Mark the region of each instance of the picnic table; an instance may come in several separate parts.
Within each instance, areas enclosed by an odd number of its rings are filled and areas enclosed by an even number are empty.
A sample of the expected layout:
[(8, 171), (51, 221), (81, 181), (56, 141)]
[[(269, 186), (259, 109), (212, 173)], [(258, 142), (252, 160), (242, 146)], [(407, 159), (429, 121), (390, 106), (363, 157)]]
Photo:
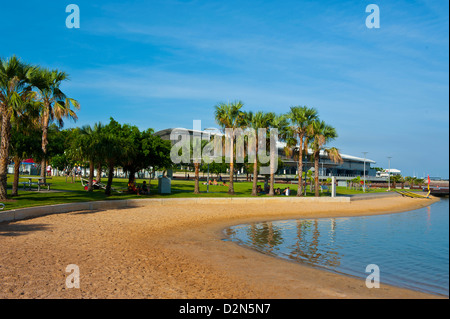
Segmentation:
[[(25, 191), (26, 187), (27, 186), (28, 186), (28, 190), (31, 190), (32, 185), (37, 185), (38, 187), (38, 191), (40, 191), (41, 187), (42, 186), (46, 186), (49, 191), (51, 183), (45, 182), (44, 184), (43, 179), (45, 178), (34, 176), (25, 176), (23, 177), (19, 177), (22, 179), (28, 179), (28, 182), (22, 182)], [(52, 178), (47, 177), (46, 180), (50, 179)], [(32, 181), (35, 180), (37, 181)]]

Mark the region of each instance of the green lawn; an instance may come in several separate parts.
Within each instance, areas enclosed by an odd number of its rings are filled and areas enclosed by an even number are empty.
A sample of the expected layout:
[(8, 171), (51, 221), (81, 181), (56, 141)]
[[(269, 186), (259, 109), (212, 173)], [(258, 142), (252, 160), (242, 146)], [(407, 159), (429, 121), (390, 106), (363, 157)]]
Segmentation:
[[(59, 192), (49, 192), (46, 190), (36, 191), (37, 187), (32, 191), (27, 191), (23, 190), (23, 185), (19, 183), (19, 196), (11, 198), (3, 202), (6, 210), (35, 206), (49, 205), (74, 202), (83, 202), (101, 200), (112, 200), (142, 198), (173, 198), (194, 197), (198, 196), (203, 197), (228, 197), (228, 187), (210, 185), (208, 194), (206, 191), (207, 187), (201, 183), (200, 188), (201, 194), (197, 195), (193, 194), (194, 186), (194, 181), (178, 180), (172, 180), (172, 194), (157, 194), (157, 181), (152, 179), (151, 188), (151, 195), (145, 195), (137, 196), (136, 194), (118, 193), (114, 192), (111, 196), (107, 197), (104, 193), (104, 189), (95, 190), (91, 193), (86, 192), (82, 186), (79, 179), (75, 182), (71, 182), (70, 177), (66, 182), (66, 177), (52, 177), (51, 182), (51, 190), (59, 190)], [(251, 196), (252, 182), (234, 182), (235, 196), (242, 197)], [(119, 178), (114, 178), (112, 188), (126, 190), (127, 186), (127, 179)], [(350, 190), (343, 187), (337, 187), (337, 195), (350, 195), (363, 193), (362, 191)], [(275, 184), (275, 188), (283, 189), (288, 186), (291, 188), (291, 196), (295, 196), (297, 192), (297, 185), (293, 184)], [(12, 176), (8, 176), (8, 193), (11, 193)], [(374, 189), (369, 192), (385, 192), (387, 189)], [(307, 196), (315, 196), (307, 186)], [(320, 196), (330, 196), (329, 192), (323, 192)], [(144, 180), (136, 179), (137, 184), (141, 184)], [(261, 193), (259, 196), (268, 196)], [(23, 178), (19, 181), (26, 181)], [(262, 187), (264, 183), (259, 183)]]

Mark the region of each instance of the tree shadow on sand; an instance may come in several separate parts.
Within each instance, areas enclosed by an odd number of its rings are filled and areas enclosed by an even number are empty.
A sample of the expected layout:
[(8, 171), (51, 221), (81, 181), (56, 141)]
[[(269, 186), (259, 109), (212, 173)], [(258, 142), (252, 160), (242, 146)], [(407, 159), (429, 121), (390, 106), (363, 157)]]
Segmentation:
[(0, 236), (10, 237), (19, 236), (25, 235), (31, 232), (40, 231), (44, 231), (48, 229), (49, 229), (49, 225), (45, 224), (35, 224), (29, 225), (10, 223), (4, 223), (0, 224)]

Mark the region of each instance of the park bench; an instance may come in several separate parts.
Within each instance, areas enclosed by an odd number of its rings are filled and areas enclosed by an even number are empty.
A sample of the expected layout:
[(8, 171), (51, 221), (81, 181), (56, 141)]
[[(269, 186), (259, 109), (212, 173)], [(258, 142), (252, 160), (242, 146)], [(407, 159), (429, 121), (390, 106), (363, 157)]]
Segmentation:
[(30, 190), (31, 190), (31, 185), (32, 185), (37, 185), (38, 189), (39, 192), (42, 186), (47, 187), (47, 190), (50, 190), (51, 183), (37, 182), (31, 182), (31, 184), (30, 186), (30, 182), (21, 182), (23, 185), (24, 190), (28, 188)]
[(27, 189), (31, 190), (31, 185), (38, 185), (38, 182), (20, 182), (23, 184), (23, 188), (24, 190)]

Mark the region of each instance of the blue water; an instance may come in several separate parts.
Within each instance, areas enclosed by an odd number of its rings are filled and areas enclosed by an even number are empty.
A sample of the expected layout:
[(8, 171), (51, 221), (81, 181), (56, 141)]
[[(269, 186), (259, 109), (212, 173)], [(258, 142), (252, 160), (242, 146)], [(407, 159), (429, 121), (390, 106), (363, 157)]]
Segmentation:
[(267, 222), (234, 226), (224, 230), (230, 240), (267, 254), (345, 274), (366, 279), (370, 272), (366, 273), (366, 265), (376, 264), (380, 271), (380, 282), (401, 287), (440, 295), (449, 296), (449, 198), (444, 198), (428, 207), (403, 213), (359, 217), (308, 219)]

